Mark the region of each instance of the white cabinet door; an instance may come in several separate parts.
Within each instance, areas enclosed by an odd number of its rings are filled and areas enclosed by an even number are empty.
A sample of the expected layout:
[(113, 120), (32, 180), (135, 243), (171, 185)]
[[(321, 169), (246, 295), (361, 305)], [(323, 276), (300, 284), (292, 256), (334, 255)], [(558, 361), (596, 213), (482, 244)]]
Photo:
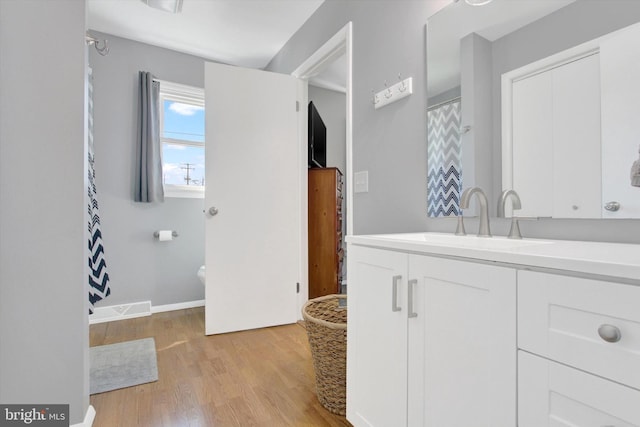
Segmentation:
[(553, 151), (552, 155), (553, 169), (553, 187), (547, 196), (553, 200), (553, 218), (597, 218), (601, 216), (602, 205), (601, 180), (600, 82), (599, 56), (595, 54), (564, 65), (552, 70), (553, 100)]
[(347, 357), (347, 419), (356, 427), (394, 427), (406, 426), (407, 384), (407, 320), (406, 291), (407, 255), (402, 253), (349, 245), (347, 263), (349, 294), (348, 300)]
[(522, 351), (518, 351), (518, 427), (525, 427), (640, 427), (640, 412), (637, 407), (640, 400), (640, 391), (633, 389), (537, 356)]
[(637, 127), (640, 116), (640, 78), (640, 23), (614, 33), (600, 44), (601, 67), (602, 107), (602, 147), (603, 203), (615, 201), (621, 204), (619, 211), (608, 211), (603, 209), (602, 214), (604, 218), (640, 218), (640, 187), (631, 187), (630, 182), (630, 171), (633, 161), (639, 157), (640, 140)]
[(551, 192), (553, 183), (553, 165), (552, 161), (553, 143), (553, 101), (551, 73), (540, 73), (540, 74), (521, 80), (513, 84), (512, 130), (513, 134), (512, 160), (513, 164), (513, 188), (519, 195), (522, 201), (522, 209), (516, 213), (520, 216), (528, 216), (551, 217), (553, 213)]
[(415, 255), (409, 255), (408, 313), (415, 314), (408, 319), (408, 359), (409, 383), (408, 426), (449, 427), (507, 427), (516, 425), (516, 273), (511, 269), (467, 262)]

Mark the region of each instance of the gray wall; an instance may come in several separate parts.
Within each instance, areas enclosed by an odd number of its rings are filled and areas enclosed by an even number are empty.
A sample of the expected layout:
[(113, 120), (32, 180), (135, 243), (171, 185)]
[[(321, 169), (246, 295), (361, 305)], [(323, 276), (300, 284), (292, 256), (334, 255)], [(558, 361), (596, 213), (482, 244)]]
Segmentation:
[(86, 49), (84, 44), (85, 22), (85, 3), (74, 0), (45, 1), (24, 0), (0, 2), (0, 228), (0, 402), (6, 404), (69, 403), (71, 424), (82, 422), (89, 403), (88, 378), (88, 306), (86, 252), (86, 219), (85, 80)]
[[(91, 32), (101, 38), (109, 39), (110, 53), (102, 57), (92, 48), (89, 52), (90, 65), (93, 71), (94, 97), (94, 138), (96, 162), (96, 181), (107, 265), (110, 276), (111, 295), (96, 305), (101, 306), (148, 300), (155, 306), (204, 299), (204, 290), (195, 273), (204, 262), (204, 228), (203, 199), (166, 198), (164, 203), (133, 203), (133, 180), (135, 152), (138, 70), (151, 71), (158, 79), (204, 88), (204, 59), (98, 32)], [(179, 232), (179, 237), (170, 242), (159, 242), (153, 238), (153, 232), (161, 229), (170, 229)]]
[[(427, 154), (426, 147), (426, 103), (425, 30), (426, 18), (449, 1), (373, 1), (349, 0), (343, 1), (327, 0), (288, 42), (267, 66), (268, 70), (285, 73), (290, 73), (347, 23), (353, 21), (353, 152), (354, 172), (369, 170), (369, 193), (354, 194), (354, 233), (360, 234), (424, 230), (426, 223)], [(378, 91), (384, 89), (384, 82), (395, 83), (400, 72), (403, 78), (413, 77), (414, 94), (376, 111), (372, 103), (372, 90)]]
[[(477, 187), (482, 188), (489, 200), (493, 200), (492, 184), (493, 172), (496, 168), (491, 164), (493, 140), (492, 136), (491, 91), (491, 43), (476, 34), (471, 34), (461, 39), (461, 68), (467, 71), (461, 75), (461, 126), (470, 126), (470, 131), (461, 135), (462, 163), (462, 188)], [(465, 215), (477, 215), (478, 209), (477, 200), (473, 199), (469, 209), (465, 210)]]

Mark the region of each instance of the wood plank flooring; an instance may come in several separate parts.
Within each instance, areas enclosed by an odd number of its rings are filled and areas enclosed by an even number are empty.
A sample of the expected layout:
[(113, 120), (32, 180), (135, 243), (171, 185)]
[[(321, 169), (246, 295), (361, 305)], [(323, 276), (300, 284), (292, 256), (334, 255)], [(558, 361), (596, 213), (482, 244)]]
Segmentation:
[(204, 336), (204, 308), (195, 308), (155, 314), (148, 317), (91, 325), (90, 330), (90, 345), (95, 346), (154, 336), (156, 344), (159, 378), (156, 382), (94, 395), (89, 399), (97, 412), (93, 427), (163, 426), (170, 427), (195, 426), (211, 427), (242, 426), (301, 426), (351, 426), (345, 418), (330, 413), (321, 406), (316, 397), (312, 362), (305, 329), (297, 324), (212, 336)]

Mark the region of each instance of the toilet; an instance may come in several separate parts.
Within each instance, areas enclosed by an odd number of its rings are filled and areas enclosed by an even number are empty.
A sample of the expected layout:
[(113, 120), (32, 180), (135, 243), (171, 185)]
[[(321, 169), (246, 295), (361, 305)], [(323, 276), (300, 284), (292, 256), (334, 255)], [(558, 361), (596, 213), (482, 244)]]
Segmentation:
[(202, 284), (205, 285), (205, 265), (202, 265), (199, 269), (197, 273), (197, 275)]

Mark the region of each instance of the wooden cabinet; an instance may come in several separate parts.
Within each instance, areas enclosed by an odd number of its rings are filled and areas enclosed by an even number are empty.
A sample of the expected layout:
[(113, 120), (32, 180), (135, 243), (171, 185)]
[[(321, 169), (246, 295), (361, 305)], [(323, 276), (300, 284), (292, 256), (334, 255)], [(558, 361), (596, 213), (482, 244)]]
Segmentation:
[(347, 418), (355, 426), (426, 426), (433, 427), (502, 426), (507, 427), (516, 425), (516, 401), (515, 270), (499, 267), (351, 245), (348, 258), (349, 304), (349, 317), (347, 357)]
[(340, 293), (343, 254), (342, 241), (342, 203), (343, 197), (342, 192), (343, 182), (342, 173), (336, 168), (308, 169), (308, 259), (309, 281), (309, 299), (329, 294)]

